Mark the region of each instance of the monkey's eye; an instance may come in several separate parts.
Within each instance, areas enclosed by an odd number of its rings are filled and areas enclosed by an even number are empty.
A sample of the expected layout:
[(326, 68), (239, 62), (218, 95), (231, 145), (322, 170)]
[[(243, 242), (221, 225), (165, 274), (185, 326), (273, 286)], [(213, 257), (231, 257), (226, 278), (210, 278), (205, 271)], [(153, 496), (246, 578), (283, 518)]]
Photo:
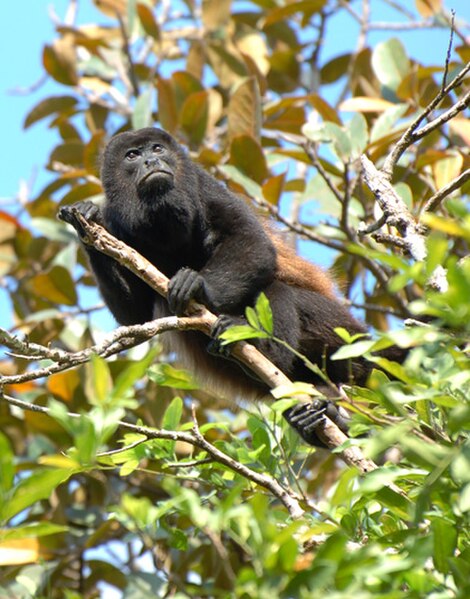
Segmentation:
[(160, 144), (154, 144), (152, 147), (152, 151), (156, 153), (160, 153), (164, 151), (164, 146)]
[(125, 157), (126, 159), (131, 161), (137, 159), (140, 155), (140, 154), (139, 150), (135, 149), (131, 149), (126, 152)]

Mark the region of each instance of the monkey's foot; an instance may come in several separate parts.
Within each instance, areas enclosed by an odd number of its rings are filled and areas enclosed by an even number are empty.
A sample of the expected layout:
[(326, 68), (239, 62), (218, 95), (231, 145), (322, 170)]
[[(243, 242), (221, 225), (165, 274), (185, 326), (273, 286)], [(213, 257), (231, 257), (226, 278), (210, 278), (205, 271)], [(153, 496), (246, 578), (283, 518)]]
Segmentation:
[(316, 447), (327, 448), (326, 444), (322, 442), (317, 435), (316, 430), (323, 420), (325, 416), (334, 422), (346, 435), (348, 431), (348, 417), (345, 411), (337, 407), (332, 401), (315, 399), (311, 402), (307, 403), (300, 403), (284, 411), (283, 415), (287, 421), (298, 433), (306, 443)]
[(229, 315), (220, 315), (211, 330), (211, 340), (207, 346), (207, 350), (210, 354), (228, 359), (231, 359), (231, 344), (223, 344), (219, 339), (220, 335), (232, 326), (238, 325), (247, 323), (243, 317), (236, 317)]

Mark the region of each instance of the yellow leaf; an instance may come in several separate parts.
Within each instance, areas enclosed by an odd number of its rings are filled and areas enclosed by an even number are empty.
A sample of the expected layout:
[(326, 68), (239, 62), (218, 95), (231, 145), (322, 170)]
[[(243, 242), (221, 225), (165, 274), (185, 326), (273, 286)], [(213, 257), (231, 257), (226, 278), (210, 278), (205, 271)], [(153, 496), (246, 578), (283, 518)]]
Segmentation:
[(247, 135), (259, 140), (261, 123), (261, 111), (259, 90), (257, 80), (253, 77), (244, 79), (237, 87), (230, 98), (228, 109), (228, 127), (230, 140), (239, 135)]
[(37, 538), (32, 538), (28, 539), (23, 539), (11, 540), (0, 544), (0, 566), (16, 565), (37, 562), (41, 555), (40, 545)]
[(96, 77), (87, 77), (83, 76), (79, 80), (78, 86), (92, 91), (96, 93), (101, 96), (108, 94), (112, 86), (107, 82), (100, 78)]
[(214, 31), (224, 26), (229, 21), (231, 14), (231, 0), (202, 0), (202, 19), (204, 27), (209, 31)]
[(466, 146), (470, 146), (470, 119), (461, 117), (456, 117), (449, 122), (449, 127), (452, 133), (460, 137), (464, 141)]
[(442, 0), (415, 0), (416, 7), (421, 16), (426, 17), (430, 17), (440, 12), (442, 8)]
[(94, 3), (98, 9), (108, 16), (115, 18), (117, 12), (121, 15), (125, 15), (127, 10), (127, 0), (94, 0)]
[(76, 52), (71, 37), (66, 36), (54, 41), (53, 45), (45, 45), (43, 52), (43, 64), (47, 72), (57, 81), (62, 84), (74, 86), (79, 81), (76, 72)]
[(81, 469), (81, 465), (67, 456), (58, 454), (56, 455), (50, 455), (39, 457), (38, 462), (42, 465), (63, 469), (70, 469), (77, 470)]
[(270, 69), (270, 63), (268, 59), (268, 50), (264, 39), (259, 33), (253, 33), (244, 36), (238, 40), (236, 45), (241, 52), (251, 58), (254, 62), (260, 73), (265, 76), (267, 75)]
[(340, 104), (339, 109), (343, 111), (358, 112), (364, 113), (371, 112), (383, 112), (395, 105), (381, 98), (367, 97), (357, 97), (351, 98), (344, 101)]
[(80, 383), (80, 379), (77, 370), (70, 370), (63, 372), (54, 374), (49, 377), (47, 381), (47, 387), (50, 392), (56, 396), (67, 402), (71, 401), (74, 391)]
[(463, 163), (463, 157), (461, 154), (455, 153), (433, 164), (432, 169), (437, 189), (440, 189), (446, 185), (460, 174)]

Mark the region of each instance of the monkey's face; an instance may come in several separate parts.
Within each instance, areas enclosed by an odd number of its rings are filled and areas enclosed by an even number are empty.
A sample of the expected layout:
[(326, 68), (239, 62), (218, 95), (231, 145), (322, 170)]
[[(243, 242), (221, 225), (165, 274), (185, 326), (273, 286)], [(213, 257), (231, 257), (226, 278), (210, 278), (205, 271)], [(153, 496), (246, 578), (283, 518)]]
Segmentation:
[(108, 195), (109, 191), (117, 193), (118, 198), (125, 188), (128, 193), (136, 194), (140, 199), (149, 202), (154, 202), (174, 187), (179, 154), (181, 150), (174, 140), (162, 130), (147, 128), (139, 131), (122, 133), (113, 138), (106, 149), (102, 173), (103, 181), (107, 195), (113, 197), (113, 193)]

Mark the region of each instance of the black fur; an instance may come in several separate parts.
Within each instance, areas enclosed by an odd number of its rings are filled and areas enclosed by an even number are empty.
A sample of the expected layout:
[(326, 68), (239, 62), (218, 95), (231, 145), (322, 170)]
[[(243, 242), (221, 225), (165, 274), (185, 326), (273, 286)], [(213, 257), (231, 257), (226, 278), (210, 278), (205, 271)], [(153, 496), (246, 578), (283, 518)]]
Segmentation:
[[(269, 299), (274, 316), (275, 334), (325, 370), (333, 382), (364, 381), (368, 371), (362, 361), (350, 362), (329, 361), (329, 356), (342, 345), (333, 328), (342, 326), (352, 333), (365, 332), (365, 328), (337, 301), (276, 279), (276, 251), (265, 230), (244, 201), (191, 161), (186, 153), (169, 134), (159, 129), (147, 128), (134, 132), (122, 133), (111, 139), (105, 151), (102, 172), (106, 202), (102, 210), (88, 201), (75, 205), (83, 215), (104, 225), (109, 232), (137, 250), (170, 278), (168, 301), (162, 298), (128, 270), (108, 257), (86, 246), (91, 265), (106, 303), (118, 322), (125, 325), (144, 322), (170, 313), (183, 314), (191, 298), (200, 301), (216, 314), (240, 318), (248, 305), (253, 305), (260, 292), (264, 291)], [(236, 365), (206, 352), (207, 340), (201, 333), (191, 332), (165, 333), (168, 348), (178, 352), (183, 363), (217, 392), (231, 399), (258, 399), (269, 395), (267, 386), (249, 377)], [(277, 343), (262, 340), (255, 343), (290, 379), (318, 383), (322, 381), (287, 349)], [(345, 425), (332, 403), (317, 405), (288, 411), (285, 416), (308, 443), (322, 445), (315, 433), (315, 424), (325, 410), (345, 429)], [(70, 207), (62, 207), (59, 217), (77, 227)]]

